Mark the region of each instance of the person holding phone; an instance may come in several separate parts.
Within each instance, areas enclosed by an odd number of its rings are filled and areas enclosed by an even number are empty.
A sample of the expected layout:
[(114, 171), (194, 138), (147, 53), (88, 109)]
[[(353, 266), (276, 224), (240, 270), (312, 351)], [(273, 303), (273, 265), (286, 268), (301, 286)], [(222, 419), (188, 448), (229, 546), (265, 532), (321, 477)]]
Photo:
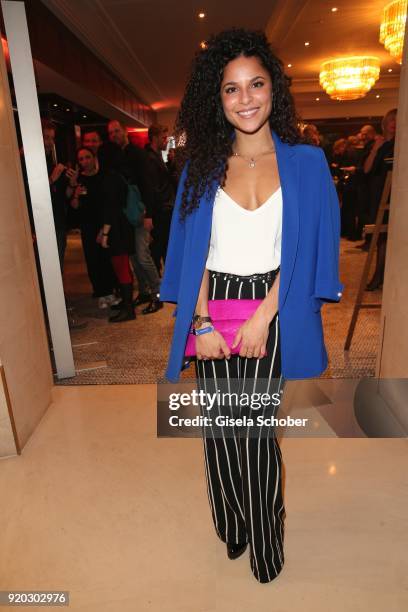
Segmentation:
[(103, 188), (104, 174), (100, 171), (95, 152), (85, 147), (81, 147), (77, 152), (76, 160), (78, 168), (67, 170), (69, 181), (67, 193), (71, 198), (71, 206), (79, 211), (79, 215), (82, 245), (89, 279), (93, 289), (93, 296), (98, 298), (98, 308), (105, 309), (119, 301), (114, 294), (114, 288), (116, 284), (116, 280), (109, 253), (101, 247), (101, 229), (103, 222), (103, 207), (104, 197)]
[[(232, 388), (246, 391), (249, 397), (265, 391), (281, 396), (286, 380), (319, 376), (328, 366), (320, 309), (324, 302), (339, 302), (343, 287), (338, 278), (340, 219), (338, 197), (323, 150), (319, 147), (301, 143), (296, 112), (282, 64), (273, 53), (264, 33), (235, 28), (211, 37), (196, 55), (177, 119), (176, 139), (183, 139), (186, 162), (179, 182), (159, 299), (177, 303), (173, 336), (165, 378), (176, 383), (187, 362), (184, 351), (190, 334), (195, 335), (197, 387), (205, 393)], [(282, 483), (282, 456), (273, 426), (235, 430), (222, 425), (217, 430), (206, 426), (203, 435), (207, 490), (215, 532), (226, 545), (228, 558), (235, 559), (243, 554), (249, 545), (250, 568), (255, 578), (262, 583), (273, 581), (284, 566), (284, 526), (285, 510)], [(257, 308), (237, 328), (232, 342), (228, 343), (211, 318), (209, 305), (216, 302), (219, 308), (256, 299)], [(239, 416), (275, 415), (280, 403), (273, 400), (261, 410), (238, 406)], [(237, 406), (222, 406), (218, 399), (212, 407), (204, 401), (201, 413), (214, 416), (237, 410)]]

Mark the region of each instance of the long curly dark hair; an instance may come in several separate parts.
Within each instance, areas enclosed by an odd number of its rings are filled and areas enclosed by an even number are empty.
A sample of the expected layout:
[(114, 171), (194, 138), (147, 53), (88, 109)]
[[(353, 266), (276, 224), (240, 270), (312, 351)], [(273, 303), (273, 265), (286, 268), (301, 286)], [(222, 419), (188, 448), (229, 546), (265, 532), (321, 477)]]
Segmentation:
[(232, 136), (234, 129), (225, 117), (222, 106), (220, 90), (225, 66), (232, 60), (242, 55), (246, 57), (257, 56), (270, 75), (272, 83), (273, 97), (272, 111), (269, 120), (270, 125), (282, 141), (292, 144), (301, 142), (298, 126), (299, 120), (289, 88), (290, 79), (284, 74), (282, 62), (274, 55), (264, 32), (233, 28), (211, 36), (204, 47), (196, 53), (176, 122), (175, 134), (177, 140), (184, 141), (183, 152), (184, 161), (189, 162), (181, 203), (180, 218), (183, 219), (197, 207), (200, 199), (209, 189), (213, 182), (223, 185), (228, 168), (228, 159), (232, 154)]

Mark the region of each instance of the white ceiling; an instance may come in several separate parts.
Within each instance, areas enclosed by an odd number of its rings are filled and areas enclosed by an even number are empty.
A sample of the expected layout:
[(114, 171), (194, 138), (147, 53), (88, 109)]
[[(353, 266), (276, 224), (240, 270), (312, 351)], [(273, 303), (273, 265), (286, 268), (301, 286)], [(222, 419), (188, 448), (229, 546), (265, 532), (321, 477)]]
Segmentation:
[[(337, 116), (379, 115), (397, 104), (400, 67), (390, 57), (378, 40), (381, 11), (388, 0), (240, 0), (90, 0), (42, 0), (72, 31), (106, 63), (145, 101), (158, 110), (174, 113), (181, 98), (190, 63), (198, 44), (211, 33), (233, 26), (265, 29), (275, 49), (285, 64), (292, 63), (294, 67), (285, 69), (293, 78), (293, 90), (299, 111), (305, 118)], [(379, 56), (381, 63), (381, 76), (374, 89), (362, 100), (344, 103), (330, 100), (319, 86), (318, 78), (320, 63), (327, 58), (349, 54), (366, 54)], [(208, 16), (203, 20), (197, 19), (197, 13), (203, 9)], [(339, 9), (334, 13), (330, 10), (334, 5)], [(304, 41), (310, 41), (309, 47), (305, 47)], [(386, 71), (392, 67), (392, 74)]]
[[(400, 68), (379, 42), (379, 30), (383, 8), (390, 0), (287, 0), (275, 8), (268, 23), (266, 30), (285, 66), (291, 62), (292, 68), (286, 68), (287, 73), (293, 77), (293, 90), (298, 106), (303, 113), (314, 116), (334, 116), (382, 114), (387, 108), (396, 106), (398, 93)], [(318, 77), (321, 63), (327, 59), (349, 55), (373, 55), (379, 57), (381, 64), (381, 71), (379, 80), (369, 94), (363, 99), (346, 103), (331, 100), (320, 87)], [(338, 12), (332, 12), (331, 7), (338, 7)], [(311, 45), (305, 46), (307, 40)], [(320, 97), (319, 103), (314, 99)], [(390, 67), (393, 73), (387, 72)]]

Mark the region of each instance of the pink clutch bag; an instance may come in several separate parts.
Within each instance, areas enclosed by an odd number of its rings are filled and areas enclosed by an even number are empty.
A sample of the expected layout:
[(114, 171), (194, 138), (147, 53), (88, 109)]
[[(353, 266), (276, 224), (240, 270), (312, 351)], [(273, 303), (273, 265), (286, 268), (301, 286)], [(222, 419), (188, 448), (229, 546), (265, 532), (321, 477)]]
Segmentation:
[[(214, 327), (224, 338), (230, 349), (238, 329), (244, 322), (250, 318), (263, 300), (261, 299), (227, 299), (225, 300), (209, 300), (208, 305), (209, 315), (212, 319), (212, 323)], [(185, 351), (185, 357), (191, 357), (196, 356), (195, 342), (196, 338), (195, 334), (189, 333)], [(240, 347), (240, 343), (230, 351), (233, 354), (239, 353)]]

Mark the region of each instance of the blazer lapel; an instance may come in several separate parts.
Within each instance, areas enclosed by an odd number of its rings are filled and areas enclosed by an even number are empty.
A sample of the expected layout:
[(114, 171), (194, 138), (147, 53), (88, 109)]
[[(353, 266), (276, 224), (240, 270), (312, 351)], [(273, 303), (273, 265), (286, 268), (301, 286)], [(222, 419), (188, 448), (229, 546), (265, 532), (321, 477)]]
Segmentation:
[(290, 145), (282, 142), (276, 133), (272, 131), (273, 138), (275, 145), (278, 168), (282, 192), (283, 204), (282, 235), (282, 243), (278, 308), (281, 309), (284, 305), (293, 272), (295, 261), (299, 237), (299, 193), (298, 189), (299, 173), (299, 162), (295, 146)]

